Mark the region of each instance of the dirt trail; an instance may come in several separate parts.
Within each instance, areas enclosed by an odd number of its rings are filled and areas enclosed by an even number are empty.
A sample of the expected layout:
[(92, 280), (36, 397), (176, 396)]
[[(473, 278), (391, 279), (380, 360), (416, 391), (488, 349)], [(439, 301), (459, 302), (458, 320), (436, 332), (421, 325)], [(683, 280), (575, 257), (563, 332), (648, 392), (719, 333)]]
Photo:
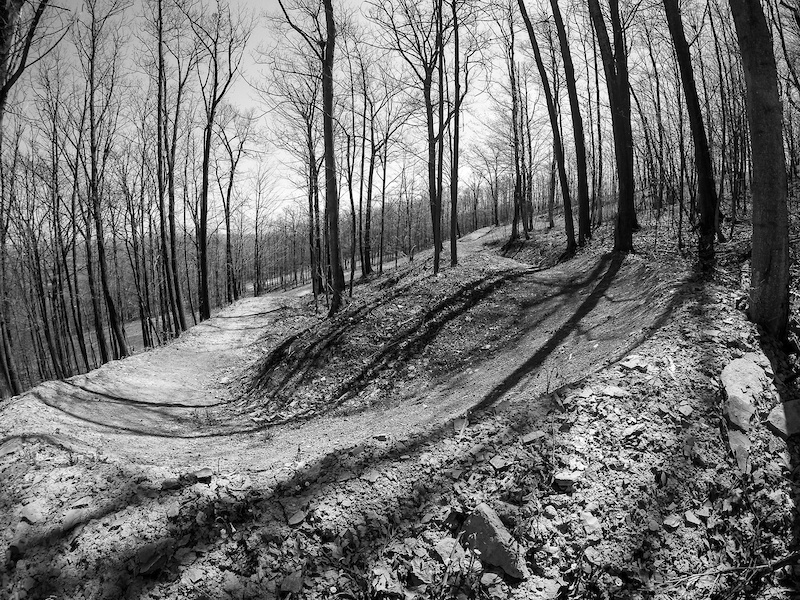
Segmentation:
[[(248, 474), (254, 481), (277, 478), (285, 466), (300, 459), (309, 462), (383, 432), (399, 440), (502, 400), (531, 399), (560, 385), (578, 380), (630, 350), (639, 338), (662, 314), (651, 290), (638, 289), (643, 266), (632, 256), (627, 263), (607, 257), (575, 263), (569, 268), (525, 273), (517, 289), (524, 290), (527, 314), (520, 316), (523, 334), (479, 367), (463, 371), (412, 398), (404, 397), (380, 412), (364, 411), (344, 416), (322, 416), (291, 427), (276, 427), (262, 431), (246, 414), (232, 415), (225, 407), (230, 398), (226, 388), (262, 352), (255, 342), (281, 316), (300, 307), (297, 291), (245, 299), (217, 314), (214, 318), (191, 329), (173, 344), (106, 365), (90, 373), (61, 382), (47, 382), (3, 406), (0, 429), (3, 436), (46, 435), (76, 449), (88, 449), (144, 465), (155, 465), (179, 472), (207, 467)], [(459, 245), (462, 258), (483, 251), (485, 243), (496, 242), (500, 233), (488, 227), (468, 235)], [(658, 290), (662, 300), (671, 294)], [(491, 261), (509, 262), (494, 255)]]

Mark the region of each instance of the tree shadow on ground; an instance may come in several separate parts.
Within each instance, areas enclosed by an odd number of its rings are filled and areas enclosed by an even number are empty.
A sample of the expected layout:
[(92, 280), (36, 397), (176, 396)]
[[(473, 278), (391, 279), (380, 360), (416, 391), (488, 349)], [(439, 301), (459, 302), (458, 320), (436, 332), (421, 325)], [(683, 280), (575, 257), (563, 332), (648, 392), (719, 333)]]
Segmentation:
[[(307, 330), (281, 344), (260, 364), (249, 389), (250, 404), (266, 401), (271, 423), (281, 423), (300, 418), (310, 418), (334, 409), (365, 391), (377, 377), (390, 374), (396, 364), (419, 357), (435, 343), (438, 334), (457, 318), (473, 308), (480, 307), (480, 316), (492, 318), (491, 304), (498, 305), (497, 322), (518, 324), (503, 342), (505, 348), (518, 346), (521, 352), (529, 355), (529, 349), (520, 346), (524, 337), (573, 303), (580, 302), (566, 322), (559, 323), (557, 332), (532, 356), (487, 397), (484, 405), (489, 405), (533, 371), (574, 332), (589, 340), (593, 335), (586, 322), (602, 298), (612, 303), (621, 301), (610, 297), (607, 293), (624, 261), (623, 257), (609, 254), (604, 256), (585, 273), (570, 276), (547, 274), (538, 276), (539, 270), (503, 272), (466, 283), (403, 323), (401, 328), (383, 341), (367, 360), (336, 372), (341, 381), (302, 414), (286, 410), (286, 404), (294, 398), (298, 388), (324, 373), (333, 357), (342, 358), (340, 346), (355, 324), (366, 318), (370, 312), (397, 300), (408, 288), (396, 289), (387, 297), (358, 308), (355, 315), (345, 313), (333, 323), (324, 325), (322, 330)], [(453, 369), (468, 356), (479, 363), (488, 359), (487, 353), (478, 352), (476, 347), (459, 356), (451, 356), (442, 380), (452, 377)], [(648, 315), (639, 315), (633, 320), (619, 308), (615, 311), (622, 320), (620, 329), (650, 320)], [(633, 289), (632, 296), (653, 291)], [(364, 410), (365, 406), (357, 406), (347, 414)], [(589, 295), (585, 301), (575, 300), (588, 291)], [(452, 354), (450, 348), (439, 349), (445, 355)]]

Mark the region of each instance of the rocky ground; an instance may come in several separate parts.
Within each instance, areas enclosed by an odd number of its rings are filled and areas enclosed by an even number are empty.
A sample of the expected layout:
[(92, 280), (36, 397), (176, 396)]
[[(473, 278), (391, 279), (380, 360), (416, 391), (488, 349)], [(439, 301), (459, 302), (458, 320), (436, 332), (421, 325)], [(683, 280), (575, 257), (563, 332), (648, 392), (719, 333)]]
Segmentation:
[(624, 257), (603, 254), (611, 231), (601, 229), (593, 242), (573, 259), (557, 265), (561, 236), (538, 231), (533, 241), (500, 255), (504, 231), (480, 230), (461, 242), (462, 264), (433, 277), (424, 252), (410, 265), (357, 286), (353, 300), (334, 321), (321, 318), (308, 300), (285, 294), (245, 300), (164, 348), (115, 363), (72, 381), (50, 383), (0, 406), (0, 542), (5, 550), (0, 598), (784, 598), (798, 592), (798, 453), (794, 443), (795, 357), (763, 341), (746, 318), (746, 242), (741, 234), (722, 248), (718, 269), (711, 275), (695, 275), (691, 264), (652, 230), (637, 235), (640, 253)]

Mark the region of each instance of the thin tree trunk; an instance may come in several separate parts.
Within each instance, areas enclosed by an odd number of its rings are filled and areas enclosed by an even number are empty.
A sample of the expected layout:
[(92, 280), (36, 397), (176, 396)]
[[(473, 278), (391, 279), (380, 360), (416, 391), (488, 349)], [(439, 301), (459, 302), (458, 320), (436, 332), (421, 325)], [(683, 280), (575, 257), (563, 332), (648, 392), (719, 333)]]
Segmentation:
[(576, 85), (575, 74), (566, 32), (560, 9), (557, 0), (550, 0), (556, 26), (564, 67), (564, 71), (570, 106), (576, 154), (578, 187), (578, 213), (579, 219), (578, 244), (583, 246), (585, 239), (591, 238), (591, 225), (589, 217), (589, 201), (586, 150), (583, 126)]
[(323, 89), (323, 124), (325, 148), (326, 214), (329, 259), (331, 268), (332, 294), (329, 315), (333, 315), (340, 309), (345, 285), (341, 261), (339, 234), (339, 205), (334, 148), (333, 113), (333, 70), (336, 32), (333, 11), (332, 0), (324, 0), (326, 27), (326, 37), (324, 52), (322, 85)]
[(701, 263), (706, 267), (710, 267), (714, 260), (715, 217), (717, 202), (712, 163), (693, 72), (688, 44), (685, 37), (678, 0), (663, 0), (669, 30), (674, 46), (687, 108), (695, 153), (695, 165), (698, 181), (698, 196), (700, 207), (700, 229), (698, 243), (698, 252)]
[[(555, 105), (546, 70), (532, 24), (526, 10), (523, 0), (518, 0), (519, 7), (529, 36), (545, 96), (554, 142), (554, 152), (559, 175), (564, 206), (567, 243), (565, 254), (569, 255), (574, 253), (576, 245), (570, 195), (569, 190), (557, 111)], [(588, 190), (586, 200), (588, 207)], [(584, 170), (585, 168), (585, 155), (584, 157)]]

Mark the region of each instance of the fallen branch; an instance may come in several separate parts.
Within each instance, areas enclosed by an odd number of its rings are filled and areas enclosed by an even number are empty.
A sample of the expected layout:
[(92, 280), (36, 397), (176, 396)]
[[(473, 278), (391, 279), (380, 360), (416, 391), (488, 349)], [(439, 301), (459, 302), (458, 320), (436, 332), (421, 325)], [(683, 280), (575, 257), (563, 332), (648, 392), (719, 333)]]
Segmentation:
[(747, 566), (716, 568), (710, 569), (701, 573), (690, 574), (665, 580), (661, 587), (673, 585), (694, 579), (700, 579), (704, 577), (711, 577), (729, 574), (746, 572), (755, 574), (762, 573), (772, 573), (786, 566), (800, 562), (800, 551), (795, 551), (780, 559), (766, 564)]

